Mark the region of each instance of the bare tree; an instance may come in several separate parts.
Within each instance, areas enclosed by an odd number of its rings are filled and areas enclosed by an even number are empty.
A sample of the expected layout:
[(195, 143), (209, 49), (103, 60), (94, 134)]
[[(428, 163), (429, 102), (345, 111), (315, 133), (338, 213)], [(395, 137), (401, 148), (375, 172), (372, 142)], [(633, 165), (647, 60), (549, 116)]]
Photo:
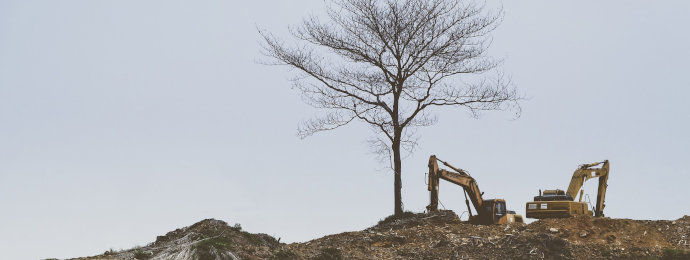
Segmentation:
[(476, 117), (484, 110), (503, 110), (518, 108), (520, 97), (511, 83), (498, 72), (495, 77), (483, 75), (499, 67), (501, 62), (486, 55), (491, 39), (489, 34), (500, 22), (503, 11), (485, 12), (484, 7), (456, 0), (336, 0), (326, 6), (328, 21), (323, 21), (316, 16), (308, 17), (298, 26), (289, 30), (297, 41), (291, 45), (263, 30), (258, 30), (263, 38), (262, 46), (263, 54), (271, 59), (270, 64), (288, 66), (299, 71), (293, 82), (308, 104), (327, 111), (324, 116), (304, 122), (298, 131), (302, 139), (318, 132), (335, 129), (357, 120), (365, 122), (377, 132), (373, 142), (376, 151), (385, 156), (391, 155), (394, 175), (394, 212), (396, 216), (403, 212), (401, 193), (401, 149), (411, 152), (416, 144), (413, 129), (418, 126), (428, 126), (436, 122), (436, 117), (428, 112), (430, 107), (453, 106), (466, 108)]

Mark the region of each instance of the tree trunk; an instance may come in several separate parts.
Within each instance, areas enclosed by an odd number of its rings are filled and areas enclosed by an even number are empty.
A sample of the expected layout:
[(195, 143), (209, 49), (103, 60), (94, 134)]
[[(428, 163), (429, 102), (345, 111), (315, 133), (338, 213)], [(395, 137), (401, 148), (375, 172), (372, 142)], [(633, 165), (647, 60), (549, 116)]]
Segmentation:
[(394, 158), (394, 215), (398, 216), (403, 213), (401, 194), (402, 183), (401, 182), (401, 165), (400, 142), (400, 138), (397, 132), (392, 145), (392, 147)]

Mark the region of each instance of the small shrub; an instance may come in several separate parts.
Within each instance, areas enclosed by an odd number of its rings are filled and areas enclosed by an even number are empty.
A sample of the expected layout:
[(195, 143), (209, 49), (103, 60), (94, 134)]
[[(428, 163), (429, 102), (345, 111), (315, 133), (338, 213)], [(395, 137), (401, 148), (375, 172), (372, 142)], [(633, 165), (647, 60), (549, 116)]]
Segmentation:
[(378, 222), (378, 225), (381, 225), (390, 223), (396, 220), (401, 219), (412, 217), (416, 214), (415, 213), (408, 211), (406, 211), (401, 214), (396, 216), (397, 215), (391, 215)]
[(233, 239), (226, 237), (216, 237), (208, 239), (199, 242), (194, 245), (194, 249), (199, 260), (203, 260), (210, 259), (216, 259), (216, 253), (221, 252), (230, 251), (233, 247)]
[(117, 252), (113, 249), (112, 248), (108, 250), (103, 253), (103, 255), (108, 256), (117, 254)]
[(136, 250), (134, 253), (134, 258), (138, 260), (144, 260), (149, 259), (154, 255), (150, 252), (146, 252), (141, 250)]
[(601, 252), (601, 256), (603, 257), (607, 257), (607, 258), (612, 256), (612, 254), (611, 250), (607, 249), (603, 249)]
[(215, 237), (213, 238), (212, 238), (201, 241), (194, 245), (194, 248), (198, 250), (200, 249), (203, 250), (209, 250), (213, 248), (223, 251), (226, 250), (231, 249), (233, 245), (233, 241), (231, 238), (225, 237)]
[(299, 258), (296, 253), (293, 252), (288, 250), (280, 250), (271, 257), (271, 259), (276, 260), (290, 260), (299, 259)]
[(279, 245), (280, 243), (273, 237), (272, 236), (260, 233), (261, 234), (254, 234), (243, 231), (241, 231), (240, 234), (243, 238), (247, 239), (252, 245), (257, 246), (265, 246), (274, 247)]
[(396, 254), (405, 258), (410, 259), (414, 258), (416, 255), (415, 253), (408, 250), (398, 250), (397, 249)]
[(237, 223), (236, 223), (230, 228), (235, 230), (238, 231), (242, 231), (242, 227), (241, 224)]
[(320, 253), (316, 258), (315, 256), (314, 260), (340, 260), (344, 259), (340, 250), (336, 248), (330, 247), (324, 247), (326, 248), (322, 248)]
[(690, 259), (690, 251), (678, 250), (677, 249), (665, 248), (663, 252), (662, 260), (675, 260)]

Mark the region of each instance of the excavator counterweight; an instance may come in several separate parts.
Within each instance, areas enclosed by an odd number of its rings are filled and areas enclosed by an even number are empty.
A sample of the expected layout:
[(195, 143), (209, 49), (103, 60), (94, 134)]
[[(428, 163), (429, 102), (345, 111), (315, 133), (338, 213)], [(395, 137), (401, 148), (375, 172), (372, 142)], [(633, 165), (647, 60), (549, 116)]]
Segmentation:
[[(479, 189), (475, 179), (469, 175), (466, 171), (455, 167), (444, 161), (437, 159), (435, 155), (432, 155), (429, 160), (428, 189), (430, 192), (430, 203), (427, 207), (428, 211), (438, 211), (438, 202), (439, 180), (442, 179), (462, 187), (464, 192), (469, 214), (469, 222), (475, 224), (482, 224), (487, 225), (491, 224), (524, 223), (522, 216), (506, 209), (506, 202), (502, 199), (498, 199), (484, 200), (482, 197), (483, 193)], [(456, 172), (449, 171), (439, 168), (438, 163), (439, 161)], [(470, 205), (470, 199), (476, 211), (476, 215), (473, 215)]]
[[(603, 211), (609, 173), (609, 160), (600, 162), (581, 165), (574, 172), (570, 183), (566, 192), (560, 189), (552, 190), (546, 190), (542, 193), (540, 189), (539, 195), (534, 197), (534, 201), (526, 203), (526, 217), (539, 219), (548, 218), (563, 218), (584, 215), (600, 217), (604, 216)], [(583, 192), (582, 187), (585, 181), (597, 177), (599, 178), (596, 205), (591, 211), (586, 202), (582, 202)], [(579, 192), (579, 201), (574, 201)], [(598, 168), (594, 168), (600, 165), (602, 165)]]

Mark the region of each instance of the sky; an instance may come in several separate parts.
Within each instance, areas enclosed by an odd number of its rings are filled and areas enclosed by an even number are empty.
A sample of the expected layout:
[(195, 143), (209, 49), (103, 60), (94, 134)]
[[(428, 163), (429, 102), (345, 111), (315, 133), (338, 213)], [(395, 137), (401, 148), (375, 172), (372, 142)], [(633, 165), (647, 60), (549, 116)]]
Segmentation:
[[(303, 103), (289, 81), (294, 70), (260, 64), (258, 26), (284, 37), (288, 27), (310, 14), (322, 15), (324, 1), (296, 1), (62, 0), (0, 0), (0, 259), (66, 258), (100, 254), (109, 249), (126, 249), (155, 241), (156, 236), (210, 217), (242, 225), (245, 231), (270, 234), (286, 242), (303, 242), (333, 233), (362, 230), (393, 212), (393, 177), (370, 151), (365, 140), (374, 133), (360, 122), (301, 140), (296, 135), (298, 124), (319, 112)], [(421, 147), (403, 161), (403, 202), (406, 210), (421, 212), (430, 200), (425, 181), (428, 158), (432, 154), (472, 173), (487, 198), (506, 198), (508, 208), (524, 214), (525, 205), (540, 189), (567, 188), (572, 172), (579, 164), (610, 160), (611, 167), (605, 212), (608, 217), (639, 219), (676, 219), (690, 213), (687, 161), (690, 156), (690, 117), (689, 36), (690, 1), (545, 1), (503, 1), (504, 21), (494, 32), (490, 55), (505, 59), (503, 67), (526, 98), (519, 119), (507, 112), (489, 112), (475, 120), (467, 110), (447, 108), (433, 111), (440, 119), (436, 125), (419, 129)], [(460, 187), (441, 182), (440, 197), (443, 208), (466, 212)], [(585, 193), (596, 198), (596, 180), (584, 185)]]

